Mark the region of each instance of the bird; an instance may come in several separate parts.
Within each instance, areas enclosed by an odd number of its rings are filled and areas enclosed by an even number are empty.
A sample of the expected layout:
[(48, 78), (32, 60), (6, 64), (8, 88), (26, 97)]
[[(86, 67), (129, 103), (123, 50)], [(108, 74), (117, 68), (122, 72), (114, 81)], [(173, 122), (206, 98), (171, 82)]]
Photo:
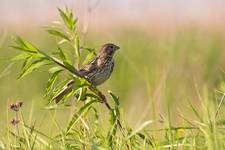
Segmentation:
[[(79, 74), (84, 77), (94, 86), (98, 86), (104, 83), (111, 75), (113, 71), (114, 65), (114, 58), (113, 58), (116, 51), (120, 49), (120, 47), (116, 45), (111, 43), (106, 43), (108, 44), (104, 44), (100, 49), (96, 57), (89, 62), (78, 70)], [(62, 98), (63, 100), (63, 97), (72, 91), (75, 81), (73, 80), (69, 80), (68, 82), (58, 94), (51, 99), (54, 101), (56, 102), (54, 103), (59, 103)]]

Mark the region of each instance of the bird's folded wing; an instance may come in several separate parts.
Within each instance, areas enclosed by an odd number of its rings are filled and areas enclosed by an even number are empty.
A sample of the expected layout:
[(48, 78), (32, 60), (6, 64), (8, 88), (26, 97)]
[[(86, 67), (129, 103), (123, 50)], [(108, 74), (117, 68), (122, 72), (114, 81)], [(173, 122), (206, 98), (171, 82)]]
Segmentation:
[(53, 101), (55, 101), (55, 103), (59, 103), (63, 98), (63, 97), (71, 92), (73, 88), (74, 82), (75, 84), (74, 80), (71, 80), (67, 82), (67, 83), (63, 88), (57, 95), (52, 98)]
[(84, 76), (88, 75), (90, 72), (93, 72), (93, 70), (97, 69), (97, 58), (95, 58), (95, 59), (86, 64), (84, 67), (79, 70), (79, 73)]

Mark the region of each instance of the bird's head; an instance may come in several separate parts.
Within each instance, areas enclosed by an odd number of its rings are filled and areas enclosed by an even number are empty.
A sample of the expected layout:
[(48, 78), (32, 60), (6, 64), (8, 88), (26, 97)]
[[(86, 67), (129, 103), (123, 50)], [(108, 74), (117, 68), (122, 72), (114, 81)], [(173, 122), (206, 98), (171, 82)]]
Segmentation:
[(106, 43), (108, 44), (104, 44), (101, 48), (99, 54), (99, 56), (104, 57), (113, 57), (115, 53), (119, 48), (120, 50), (120, 47), (116, 45), (111, 43)]

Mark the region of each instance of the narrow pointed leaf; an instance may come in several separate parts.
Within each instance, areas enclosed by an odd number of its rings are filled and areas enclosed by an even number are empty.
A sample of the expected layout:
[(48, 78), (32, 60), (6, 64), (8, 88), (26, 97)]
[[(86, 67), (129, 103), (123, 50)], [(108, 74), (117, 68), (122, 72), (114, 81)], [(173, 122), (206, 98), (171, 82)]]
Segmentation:
[(34, 51), (31, 51), (29, 48), (16, 46), (11, 46), (11, 47), (16, 49), (19, 50), (26, 52), (33, 53), (33, 54), (38, 53)]
[(52, 75), (53, 74), (58, 71), (63, 69), (61, 68), (63, 67), (56, 66), (51, 68), (50, 67), (49, 71)]
[(32, 60), (32, 59), (31, 55), (30, 57), (27, 57), (23, 63), (22, 66), (22, 70), (24, 70), (29, 64)]
[(93, 51), (91, 52), (89, 52), (89, 53), (86, 57), (82, 64), (84, 65), (91, 61), (91, 59), (95, 56), (95, 52)]
[(93, 101), (90, 101), (84, 105), (84, 106), (79, 109), (79, 111), (74, 114), (70, 122), (69, 123), (68, 127), (67, 127), (66, 131), (67, 135), (68, 133), (71, 129), (73, 126), (74, 125), (79, 121), (81, 116), (88, 110), (93, 103), (98, 102), (95, 100), (91, 100)]
[(70, 39), (67, 35), (60, 31), (53, 29), (47, 29), (47, 32), (52, 35), (65, 39), (69, 41), (70, 41)]
[(18, 37), (20, 36), (16, 37), (15, 41), (17, 44), (17, 46), (11, 46), (13, 47), (20, 50), (26, 51), (32, 53), (37, 53), (37, 48), (35, 48), (32, 44), (27, 41), (26, 41), (20, 37)]
[(62, 73), (62, 69), (60, 70), (59, 70), (53, 73), (51, 77), (49, 79), (46, 87), (46, 91), (45, 94), (48, 95), (48, 94), (53, 88), (53, 86), (55, 82), (56, 81), (58, 76), (61, 71)]
[(77, 22), (73, 15), (71, 10), (67, 10), (69, 9), (67, 7), (66, 10), (61, 10), (63, 9), (58, 8), (58, 10), (60, 13), (61, 18), (63, 19), (64, 23), (67, 27), (69, 30), (74, 31), (75, 29), (76, 22)]
[(80, 44), (79, 37), (80, 36), (76, 35), (74, 43), (74, 47), (76, 55), (76, 56), (78, 59), (79, 61), (80, 57)]
[(65, 54), (61, 48), (59, 46), (58, 49), (60, 58), (64, 61), (62, 62), (68, 62), (68, 59), (67, 59)]
[(110, 91), (108, 91), (108, 92), (114, 101), (117, 106), (121, 105), (120, 104), (119, 97), (115, 95)]
[(26, 59), (31, 55), (26, 53), (22, 53), (17, 55), (10, 59), (13, 61)]
[(29, 66), (25, 67), (25, 68), (22, 72), (18, 78), (19, 79), (29, 74), (30, 73), (31, 73), (36, 69), (37, 69), (42, 66), (46, 64), (47, 64), (49, 63), (43, 60), (45, 59), (42, 59), (35, 61), (30, 64)]

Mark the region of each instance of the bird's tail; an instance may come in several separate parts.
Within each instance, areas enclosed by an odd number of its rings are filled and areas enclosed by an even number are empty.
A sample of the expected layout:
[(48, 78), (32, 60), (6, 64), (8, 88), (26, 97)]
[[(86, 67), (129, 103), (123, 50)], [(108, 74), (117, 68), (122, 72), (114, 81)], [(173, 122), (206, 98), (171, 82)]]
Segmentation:
[(63, 98), (65, 96), (71, 92), (73, 88), (75, 81), (73, 80), (69, 80), (65, 86), (63, 88), (57, 95), (52, 98), (53, 101), (55, 101), (55, 103), (59, 103)]

